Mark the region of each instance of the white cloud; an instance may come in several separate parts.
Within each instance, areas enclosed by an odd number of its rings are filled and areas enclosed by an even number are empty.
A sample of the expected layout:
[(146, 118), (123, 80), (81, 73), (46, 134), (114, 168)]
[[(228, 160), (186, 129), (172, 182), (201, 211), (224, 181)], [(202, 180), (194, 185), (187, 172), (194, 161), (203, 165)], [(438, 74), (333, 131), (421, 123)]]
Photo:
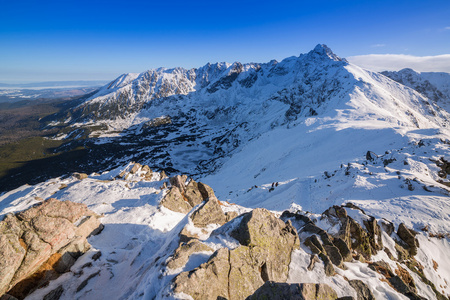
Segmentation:
[(450, 30), (450, 26), (446, 27), (445, 26), (444, 30)]
[(386, 70), (393, 71), (405, 68), (410, 68), (420, 72), (446, 72), (450, 73), (450, 54), (439, 55), (435, 56), (416, 56), (400, 54), (370, 54), (366, 55), (352, 56), (347, 58), (348, 61), (361, 67), (375, 71), (382, 71)]
[(387, 45), (383, 44), (375, 44), (370, 46), (373, 48), (384, 47)]

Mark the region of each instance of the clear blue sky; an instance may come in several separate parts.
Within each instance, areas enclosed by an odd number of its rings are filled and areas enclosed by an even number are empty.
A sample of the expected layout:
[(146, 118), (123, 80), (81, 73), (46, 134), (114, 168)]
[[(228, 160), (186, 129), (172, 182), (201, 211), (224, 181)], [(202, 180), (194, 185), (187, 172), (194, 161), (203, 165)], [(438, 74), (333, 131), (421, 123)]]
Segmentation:
[(338, 55), (344, 57), (368, 54), (406, 54), (418, 56), (450, 54), (450, 0), (340, 1), (246, 1), (114, 1), (79, 0), (73, 1), (0, 0), (0, 82), (15, 82), (61, 80), (110, 80), (125, 72), (141, 72), (151, 68), (180, 66), (188, 68), (201, 66), (207, 63), (220, 61), (265, 62), (307, 52), (319, 43), (325, 43)]

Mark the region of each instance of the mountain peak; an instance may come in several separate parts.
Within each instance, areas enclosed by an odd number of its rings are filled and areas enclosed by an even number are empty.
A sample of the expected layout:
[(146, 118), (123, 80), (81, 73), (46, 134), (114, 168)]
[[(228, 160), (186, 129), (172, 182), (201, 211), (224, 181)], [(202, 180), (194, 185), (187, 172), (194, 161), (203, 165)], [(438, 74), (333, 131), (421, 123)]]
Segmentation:
[(342, 58), (341, 58), (335, 54), (333, 52), (327, 45), (323, 44), (318, 44), (313, 50), (308, 53), (308, 55), (313, 56), (324, 58), (328, 58), (335, 61), (342, 61), (347, 62), (347, 60)]

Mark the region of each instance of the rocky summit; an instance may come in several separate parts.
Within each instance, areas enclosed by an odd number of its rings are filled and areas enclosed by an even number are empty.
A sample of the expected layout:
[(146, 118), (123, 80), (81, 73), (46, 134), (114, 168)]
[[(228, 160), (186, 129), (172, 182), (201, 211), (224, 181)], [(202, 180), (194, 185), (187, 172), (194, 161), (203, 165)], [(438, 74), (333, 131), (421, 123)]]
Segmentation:
[[(10, 178), (14, 186), (0, 184), (4, 190), (0, 197), (0, 289), (3, 299), (358, 299), (449, 299), (450, 293), (450, 133), (446, 75), (405, 71), (377, 73), (353, 65), (324, 45), (319, 45), (306, 54), (266, 63), (218, 63), (188, 70), (182, 68), (149, 70), (140, 74), (125, 74), (58, 114), (44, 119), (53, 134), (45, 140), (60, 143), (54, 156), (43, 161), (39, 168), (23, 168)], [(34, 180), (24, 184), (26, 177)]]

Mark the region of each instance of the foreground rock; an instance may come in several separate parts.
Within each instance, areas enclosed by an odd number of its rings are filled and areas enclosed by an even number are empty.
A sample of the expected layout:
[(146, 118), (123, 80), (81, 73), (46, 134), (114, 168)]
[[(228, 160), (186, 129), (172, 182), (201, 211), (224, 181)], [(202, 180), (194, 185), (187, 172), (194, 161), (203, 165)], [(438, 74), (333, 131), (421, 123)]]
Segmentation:
[(185, 293), (196, 299), (216, 299), (220, 297), (228, 299), (244, 299), (252, 294), (267, 281), (285, 282), (288, 274), (292, 251), (299, 248), (299, 239), (295, 228), (288, 222), (284, 222), (265, 209), (256, 209), (243, 215), (238, 225), (232, 232), (232, 236), (239, 241), (240, 246), (232, 250), (222, 248), (216, 251), (205, 264), (191, 271), (182, 273), (174, 278), (174, 292), (179, 293)]
[(161, 201), (160, 205), (165, 207), (173, 211), (183, 213), (187, 213), (194, 207), (199, 204), (208, 199), (217, 199), (214, 194), (212, 188), (202, 183), (198, 183), (192, 179), (191, 179), (187, 185), (185, 184), (187, 179), (187, 175), (178, 175), (170, 178), (169, 180), (171, 187)]
[(89, 235), (99, 233), (104, 226), (99, 222), (97, 215), (88, 209), (86, 205), (67, 201), (62, 202), (55, 199), (49, 199), (33, 207), (15, 215), (9, 213), (0, 224), (0, 283), (0, 295), (6, 293), (20, 299), (25, 297), (30, 292), (66, 271), (75, 263), (76, 259), (88, 250), (90, 246), (86, 239)]

